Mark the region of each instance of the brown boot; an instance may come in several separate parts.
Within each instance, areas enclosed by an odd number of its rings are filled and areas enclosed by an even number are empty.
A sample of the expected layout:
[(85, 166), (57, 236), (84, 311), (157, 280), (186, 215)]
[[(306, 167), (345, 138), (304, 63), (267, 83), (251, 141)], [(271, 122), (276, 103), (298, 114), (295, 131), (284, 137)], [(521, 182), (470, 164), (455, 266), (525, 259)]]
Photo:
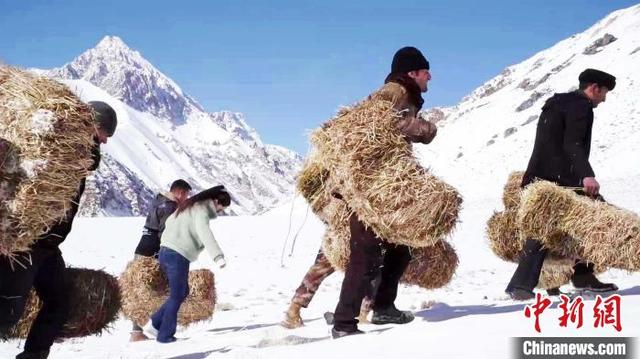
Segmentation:
[(282, 321), (281, 325), (286, 328), (290, 329), (294, 329), (303, 326), (303, 323), (300, 314), (301, 306), (295, 303), (291, 303), (285, 315), (285, 319)]
[(132, 331), (130, 337), (130, 342), (135, 342), (147, 340), (150, 339), (141, 331)]

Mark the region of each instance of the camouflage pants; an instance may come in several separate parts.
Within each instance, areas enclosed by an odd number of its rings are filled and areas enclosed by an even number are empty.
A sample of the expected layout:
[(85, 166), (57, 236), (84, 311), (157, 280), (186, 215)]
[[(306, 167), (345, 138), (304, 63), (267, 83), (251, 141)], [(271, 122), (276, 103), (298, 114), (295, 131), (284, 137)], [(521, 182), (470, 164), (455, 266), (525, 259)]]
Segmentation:
[[(296, 290), (292, 302), (297, 304), (302, 307), (307, 308), (324, 279), (336, 271), (325, 256), (321, 249), (320, 249), (313, 264), (305, 275), (300, 285)], [(369, 311), (372, 307), (372, 295), (375, 287), (375, 283), (372, 283), (370, 290), (362, 301), (361, 308), (362, 311)]]

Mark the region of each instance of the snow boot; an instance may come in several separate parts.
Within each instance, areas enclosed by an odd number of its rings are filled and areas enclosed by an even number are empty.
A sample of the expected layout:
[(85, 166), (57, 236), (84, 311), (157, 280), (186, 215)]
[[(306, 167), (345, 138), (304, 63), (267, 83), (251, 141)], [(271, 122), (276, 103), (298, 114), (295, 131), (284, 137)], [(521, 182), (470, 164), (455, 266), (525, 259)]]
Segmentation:
[(572, 283), (576, 290), (583, 291), (588, 291), (596, 293), (602, 293), (614, 291), (618, 290), (617, 284), (609, 283), (603, 283), (598, 280), (596, 276), (592, 273), (584, 273), (582, 274), (574, 274), (571, 279)]
[(303, 322), (300, 315), (301, 306), (295, 303), (291, 303), (288, 309), (285, 314), (285, 319), (281, 323), (282, 326), (288, 329), (293, 329), (298, 328), (303, 326)]
[(410, 322), (414, 320), (414, 316), (411, 312), (407, 311), (401, 311), (397, 309), (393, 304), (389, 307), (384, 309), (374, 309), (371, 321), (372, 324), (380, 325), (385, 324), (405, 324)]

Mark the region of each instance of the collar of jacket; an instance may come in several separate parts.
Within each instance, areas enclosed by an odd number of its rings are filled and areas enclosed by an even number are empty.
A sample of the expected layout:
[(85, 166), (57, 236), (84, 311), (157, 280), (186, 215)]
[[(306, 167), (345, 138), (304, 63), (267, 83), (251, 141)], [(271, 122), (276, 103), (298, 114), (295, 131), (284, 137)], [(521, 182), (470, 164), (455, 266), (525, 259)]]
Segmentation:
[(424, 100), (421, 95), (422, 91), (414, 79), (413, 79), (405, 73), (395, 73), (391, 72), (385, 80), (385, 83), (392, 82), (396, 83), (404, 87), (407, 91), (409, 99), (412, 104), (416, 106), (418, 111), (421, 109), (424, 103)]
[(593, 107), (593, 101), (583, 92), (585, 91), (580, 90), (576, 90), (575, 92), (578, 96), (582, 97), (587, 100), (592, 107)]

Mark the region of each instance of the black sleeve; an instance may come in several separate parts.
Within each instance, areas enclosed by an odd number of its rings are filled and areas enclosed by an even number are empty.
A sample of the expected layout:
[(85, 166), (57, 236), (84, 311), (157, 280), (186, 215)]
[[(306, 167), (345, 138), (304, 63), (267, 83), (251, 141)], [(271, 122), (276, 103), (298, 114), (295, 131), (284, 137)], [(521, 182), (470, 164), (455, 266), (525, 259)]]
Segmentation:
[(165, 223), (167, 219), (177, 208), (177, 202), (164, 202), (158, 207), (156, 212), (158, 221), (158, 232), (161, 233), (165, 230)]
[(565, 133), (563, 147), (574, 173), (582, 179), (586, 177), (596, 177), (588, 160), (590, 144), (590, 136), (593, 120), (593, 116), (591, 110), (582, 106), (573, 106), (567, 110), (565, 118)]

